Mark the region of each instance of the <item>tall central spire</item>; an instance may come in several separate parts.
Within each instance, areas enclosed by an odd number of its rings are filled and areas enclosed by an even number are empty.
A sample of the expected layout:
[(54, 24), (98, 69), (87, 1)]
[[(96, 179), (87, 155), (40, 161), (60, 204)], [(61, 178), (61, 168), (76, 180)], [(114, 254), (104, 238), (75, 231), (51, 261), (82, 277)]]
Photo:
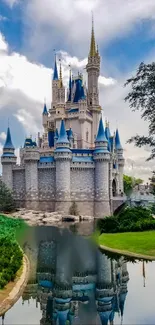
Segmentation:
[(54, 67), (53, 80), (58, 80), (58, 72), (57, 67), (56, 54), (55, 55), (55, 62)]
[(94, 24), (93, 13), (92, 16), (92, 28), (91, 37), (91, 41), (89, 55), (90, 57), (94, 57), (96, 54), (96, 45), (95, 41), (94, 28)]

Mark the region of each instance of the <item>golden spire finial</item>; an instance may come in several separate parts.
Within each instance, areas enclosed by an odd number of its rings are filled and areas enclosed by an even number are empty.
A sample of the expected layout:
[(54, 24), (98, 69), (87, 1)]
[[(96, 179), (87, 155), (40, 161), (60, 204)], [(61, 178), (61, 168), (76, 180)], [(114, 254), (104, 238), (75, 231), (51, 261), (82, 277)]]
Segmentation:
[(59, 78), (60, 82), (60, 88), (62, 88), (63, 87), (62, 74), (61, 59), (59, 59), (60, 63), (60, 74)]
[(94, 30), (94, 26), (93, 11), (92, 14), (92, 26), (91, 39), (90, 50), (89, 55), (90, 57), (94, 57), (96, 54), (96, 48), (95, 39)]

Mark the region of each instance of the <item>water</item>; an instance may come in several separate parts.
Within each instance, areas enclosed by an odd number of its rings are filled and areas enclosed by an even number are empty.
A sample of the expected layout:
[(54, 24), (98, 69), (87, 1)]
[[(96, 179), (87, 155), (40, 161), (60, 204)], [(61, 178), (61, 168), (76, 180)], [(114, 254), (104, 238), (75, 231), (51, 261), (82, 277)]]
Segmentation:
[[(78, 324), (82, 325), (91, 324), (155, 324), (155, 311), (154, 306), (155, 284), (155, 262), (139, 261), (128, 261), (122, 256), (109, 255), (105, 252), (104, 254), (99, 251), (95, 245), (78, 234), (80, 227), (72, 227), (73, 233), (66, 229), (51, 227), (34, 227), (21, 242), (31, 262), (31, 273), (29, 282), (22, 296), (14, 306), (5, 314), (4, 319), (0, 318), (0, 324), (17, 325), (37, 325), (42, 324), (49, 325)], [(88, 228), (85, 223), (85, 229), (87, 236), (91, 227)]]

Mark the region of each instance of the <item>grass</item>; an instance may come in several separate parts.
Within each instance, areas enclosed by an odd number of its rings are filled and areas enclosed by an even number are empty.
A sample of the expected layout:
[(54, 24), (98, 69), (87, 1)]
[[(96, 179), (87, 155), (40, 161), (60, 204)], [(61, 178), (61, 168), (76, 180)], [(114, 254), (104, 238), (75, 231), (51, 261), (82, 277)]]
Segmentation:
[(98, 243), (99, 245), (103, 245), (107, 247), (124, 251), (132, 252), (138, 254), (146, 255), (150, 256), (155, 257), (155, 229), (154, 231), (134, 232), (122, 233), (108, 234), (104, 233), (99, 236), (98, 239)]

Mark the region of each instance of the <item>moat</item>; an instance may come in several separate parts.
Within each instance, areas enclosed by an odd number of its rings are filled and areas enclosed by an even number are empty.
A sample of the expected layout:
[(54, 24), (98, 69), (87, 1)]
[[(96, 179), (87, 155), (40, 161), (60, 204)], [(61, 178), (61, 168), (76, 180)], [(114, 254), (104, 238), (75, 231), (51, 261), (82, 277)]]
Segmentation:
[(93, 224), (85, 224), (82, 232), (77, 225), (68, 226), (69, 229), (53, 227), (31, 227), (31, 230), (21, 240), (21, 244), (29, 258), (31, 263), (31, 272), (28, 284), (23, 294), (14, 306), (0, 320), (0, 324), (17, 325), (37, 325), (39, 324), (50, 325), (97, 324), (154, 324), (155, 313), (154, 308), (155, 278), (155, 262), (151, 262), (135, 260), (128, 260), (124, 257), (119, 255), (108, 255), (107, 252), (100, 252), (98, 249), (90, 240), (83, 237), (84, 235), (88, 236), (93, 229)]

